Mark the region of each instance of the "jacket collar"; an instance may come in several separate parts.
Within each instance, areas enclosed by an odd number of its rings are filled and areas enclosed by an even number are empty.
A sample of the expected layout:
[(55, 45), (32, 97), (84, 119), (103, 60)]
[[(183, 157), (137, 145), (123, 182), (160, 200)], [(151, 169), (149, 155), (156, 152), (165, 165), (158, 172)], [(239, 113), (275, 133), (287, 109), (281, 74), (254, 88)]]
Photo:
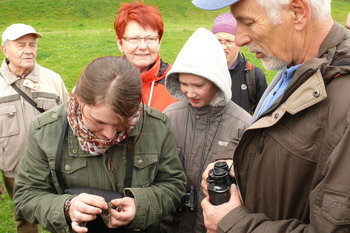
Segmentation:
[(335, 22), (332, 27), (327, 36), (323, 42), (320, 47), (319, 54), (319, 56), (321, 56), (326, 53), (329, 49), (330, 48), (337, 47), (344, 39), (346, 35), (346, 33), (349, 35), (344, 27), (339, 24)]
[[(290, 84), (288, 88), (283, 95), (278, 99), (275, 102), (268, 110), (266, 115), (269, 115), (275, 111), (281, 103), (287, 102), (290, 97), (306, 82), (315, 75), (322, 78), (322, 82), (326, 84), (339, 74), (345, 74), (350, 72), (350, 65), (340, 66), (332, 65), (338, 61), (349, 57), (350, 53), (350, 32), (346, 29), (337, 23), (334, 24), (329, 32), (326, 37), (320, 48), (319, 56), (314, 58), (303, 64), (298, 68), (294, 75), (293, 79)], [(281, 71), (274, 79), (271, 83), (268, 88), (265, 92), (263, 98), (274, 85), (272, 84), (277, 82), (280, 77)]]
[[(5, 80), (9, 85), (21, 79), (21, 77), (19, 77), (14, 74), (9, 70), (8, 65), (6, 61), (6, 58), (4, 58), (4, 59), (1, 66), (0, 71), (1, 74)], [(35, 64), (32, 71), (23, 79), (25, 79), (29, 80), (35, 83), (38, 83), (40, 78), (39, 75), (39, 66), (36, 62)]]
[(142, 73), (141, 76), (142, 81), (143, 85), (150, 85), (153, 81), (157, 81), (161, 78), (158, 77), (157, 78), (160, 67), (160, 56), (158, 55), (155, 62), (151, 67), (150, 69)]
[(227, 106), (228, 105), (220, 106), (216, 106), (208, 105), (201, 108), (193, 108), (189, 102), (188, 104), (192, 112), (197, 116), (201, 116), (206, 115), (213, 116), (213, 117), (222, 115), (224, 113)]
[(275, 124), (287, 113), (294, 115), (301, 111), (310, 107), (324, 100), (327, 96), (325, 84), (320, 70), (317, 70), (315, 74), (314, 74), (309, 78), (289, 96), (287, 100), (272, 111), (254, 123), (249, 129), (260, 128), (264, 128), (269, 127)]
[[(334, 23), (331, 29), (323, 42), (320, 47), (319, 56), (312, 59), (301, 65), (296, 72), (288, 90), (286, 91), (284, 99), (288, 98), (295, 90), (313, 74), (318, 70), (320, 70), (324, 79), (334, 78), (336, 74), (340, 73), (346, 73), (345, 71), (341, 72), (341, 68), (331, 65), (337, 61), (343, 59), (350, 54), (350, 33), (348, 32), (346, 39), (346, 34), (347, 30), (343, 27), (337, 23)], [(348, 44), (348, 45), (341, 48), (343, 44)]]

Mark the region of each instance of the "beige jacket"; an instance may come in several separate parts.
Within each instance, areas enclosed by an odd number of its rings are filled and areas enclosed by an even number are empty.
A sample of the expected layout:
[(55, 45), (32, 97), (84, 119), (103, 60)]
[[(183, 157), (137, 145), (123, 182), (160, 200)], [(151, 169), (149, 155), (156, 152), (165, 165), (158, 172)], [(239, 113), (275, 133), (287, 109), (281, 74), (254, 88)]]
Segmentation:
[(37, 103), (38, 106), (46, 110), (63, 102), (68, 99), (68, 93), (63, 81), (58, 74), (41, 66), (36, 63), (31, 73), (23, 79), (19, 78), (9, 70), (5, 58), (0, 69), (1, 76), (0, 79), (0, 168), (6, 177), (14, 177), (20, 161), (23, 156), (24, 150), (27, 144), (28, 129), (30, 121), (39, 113), (36, 109), (20, 96), (10, 85), (14, 83)]

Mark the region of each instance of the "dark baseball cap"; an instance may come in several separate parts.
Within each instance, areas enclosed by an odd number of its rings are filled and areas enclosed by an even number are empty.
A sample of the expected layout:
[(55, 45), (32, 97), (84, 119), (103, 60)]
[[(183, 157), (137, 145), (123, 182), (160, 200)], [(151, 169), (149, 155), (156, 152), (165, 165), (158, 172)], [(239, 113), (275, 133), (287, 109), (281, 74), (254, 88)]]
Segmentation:
[(239, 1), (240, 0), (193, 0), (192, 3), (199, 8), (206, 10), (215, 10), (219, 9), (224, 8), (233, 4)]

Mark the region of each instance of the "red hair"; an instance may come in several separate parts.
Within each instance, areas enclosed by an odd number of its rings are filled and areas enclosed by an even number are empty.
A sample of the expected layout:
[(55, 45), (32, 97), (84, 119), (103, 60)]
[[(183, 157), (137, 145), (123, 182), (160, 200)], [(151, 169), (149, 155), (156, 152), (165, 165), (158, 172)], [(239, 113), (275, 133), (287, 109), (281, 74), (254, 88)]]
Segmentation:
[(116, 32), (117, 37), (121, 40), (124, 34), (127, 24), (131, 21), (135, 21), (139, 24), (144, 28), (149, 28), (158, 32), (159, 39), (161, 40), (163, 35), (164, 30), (164, 26), (159, 10), (155, 7), (146, 5), (142, 2), (135, 2), (131, 3), (123, 3), (119, 9), (116, 18), (114, 22), (114, 28)]

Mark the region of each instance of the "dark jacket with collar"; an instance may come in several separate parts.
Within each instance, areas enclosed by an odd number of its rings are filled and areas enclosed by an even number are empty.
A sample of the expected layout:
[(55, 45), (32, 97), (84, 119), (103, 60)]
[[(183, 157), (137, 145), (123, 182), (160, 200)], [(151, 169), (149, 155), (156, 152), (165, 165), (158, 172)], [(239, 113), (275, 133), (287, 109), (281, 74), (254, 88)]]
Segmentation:
[(267, 112), (254, 122), (244, 134), (234, 154), (234, 159), (236, 179), (245, 205), (232, 210), (219, 224), (218, 232), (252, 232), (256, 233), (265, 232), (304, 232), (311, 233), (348, 232), (350, 228), (350, 174), (349, 170), (350, 158), (350, 100), (349, 96), (350, 84), (350, 65), (336, 65), (339, 61), (350, 58), (350, 32), (340, 25), (335, 23), (320, 48), (319, 57), (310, 60), (298, 68), (291, 83), (283, 96), (277, 99)]
[(254, 103), (251, 102), (249, 96), (246, 79), (247, 72), (253, 72), (253, 71), (248, 71), (246, 66), (247, 60), (239, 53), (237, 58), (237, 62), (235, 68), (229, 70), (232, 82), (231, 90), (232, 92), (232, 96), (231, 100), (250, 113), (254, 112), (258, 103), (264, 92), (267, 87), (267, 83), (266, 80), (265, 75), (261, 69), (257, 67), (254, 68), (254, 77), (254, 81), (256, 88), (256, 93), (254, 97), (255, 101)]

